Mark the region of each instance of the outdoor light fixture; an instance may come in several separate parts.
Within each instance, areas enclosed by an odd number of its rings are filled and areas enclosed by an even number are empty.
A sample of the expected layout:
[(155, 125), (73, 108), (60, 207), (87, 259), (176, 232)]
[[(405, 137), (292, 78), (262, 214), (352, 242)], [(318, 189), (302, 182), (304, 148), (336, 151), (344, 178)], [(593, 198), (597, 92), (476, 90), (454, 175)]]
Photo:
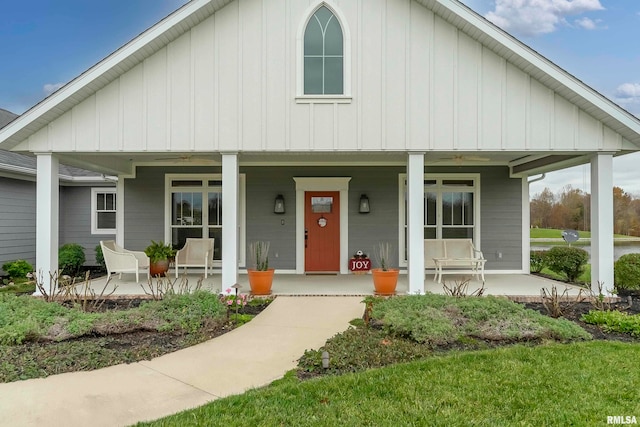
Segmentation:
[(322, 360), (322, 366), (324, 369), (328, 369), (329, 367), (329, 363), (330, 357), (329, 359), (329, 354), (327, 351), (323, 351), (322, 354), (321, 358)]
[(359, 213), (363, 214), (371, 212), (370, 211), (370, 206), (368, 197), (364, 194), (362, 194), (360, 198), (359, 207)]
[(275, 199), (274, 209), (274, 213), (279, 214), (284, 214), (285, 212), (285, 205), (284, 198), (280, 193)]

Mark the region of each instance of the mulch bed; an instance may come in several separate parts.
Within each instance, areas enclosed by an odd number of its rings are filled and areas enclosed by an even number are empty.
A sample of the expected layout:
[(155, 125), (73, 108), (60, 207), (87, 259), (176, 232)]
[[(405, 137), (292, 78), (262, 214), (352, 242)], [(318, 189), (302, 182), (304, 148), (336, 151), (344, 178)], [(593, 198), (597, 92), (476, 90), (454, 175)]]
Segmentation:
[[(613, 332), (604, 332), (599, 326), (586, 323), (581, 320), (582, 316), (595, 308), (590, 302), (578, 302), (574, 303), (563, 303), (562, 318), (570, 320), (576, 323), (591, 334), (595, 340), (609, 340), (629, 342), (640, 342), (640, 338), (636, 338), (628, 334)], [(640, 299), (632, 299), (631, 304), (627, 300), (612, 303), (607, 307), (611, 310), (617, 310), (632, 315), (640, 313)], [(547, 310), (541, 302), (529, 302), (524, 303), (525, 307), (539, 312), (545, 315), (549, 314)]]

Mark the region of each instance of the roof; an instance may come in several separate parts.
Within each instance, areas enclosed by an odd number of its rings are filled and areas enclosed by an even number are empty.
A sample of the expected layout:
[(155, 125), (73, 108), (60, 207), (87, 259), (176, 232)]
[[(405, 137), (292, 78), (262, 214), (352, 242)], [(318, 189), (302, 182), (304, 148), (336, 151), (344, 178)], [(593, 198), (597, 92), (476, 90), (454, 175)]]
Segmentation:
[[(0, 131), (0, 147), (11, 149), (37, 131), (165, 46), (234, 0), (192, 0), (153, 26), (36, 105)], [(420, 3), (468, 35), (524, 71), (636, 145), (640, 148), (640, 120), (610, 100), (461, 3), (457, 0), (416, 0)]]
[[(36, 158), (32, 155), (28, 155), (16, 153), (0, 149), (0, 171), (30, 175), (36, 175)], [(65, 181), (72, 181), (84, 178), (88, 178), (93, 181), (104, 181), (102, 175), (94, 172), (61, 164), (59, 167), (59, 174), (61, 179)], [(0, 130), (20, 116), (7, 110), (0, 108)]]

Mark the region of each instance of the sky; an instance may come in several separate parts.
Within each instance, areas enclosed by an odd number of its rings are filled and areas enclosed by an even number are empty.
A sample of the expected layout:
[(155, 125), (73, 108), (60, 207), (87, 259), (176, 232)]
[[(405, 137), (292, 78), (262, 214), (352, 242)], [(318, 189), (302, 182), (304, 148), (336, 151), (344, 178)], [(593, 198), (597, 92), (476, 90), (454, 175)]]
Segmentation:
[[(0, 108), (20, 114), (69, 81), (184, 4), (188, 0), (20, 0), (4, 2), (0, 16)], [(464, 4), (511, 34), (582, 81), (635, 115), (640, 115), (640, 0), (461, 0)], [(557, 193), (567, 185), (589, 192), (589, 165), (548, 173), (544, 180), (531, 184), (532, 197), (547, 187)], [(640, 153), (614, 158), (614, 184), (629, 193), (640, 197)]]

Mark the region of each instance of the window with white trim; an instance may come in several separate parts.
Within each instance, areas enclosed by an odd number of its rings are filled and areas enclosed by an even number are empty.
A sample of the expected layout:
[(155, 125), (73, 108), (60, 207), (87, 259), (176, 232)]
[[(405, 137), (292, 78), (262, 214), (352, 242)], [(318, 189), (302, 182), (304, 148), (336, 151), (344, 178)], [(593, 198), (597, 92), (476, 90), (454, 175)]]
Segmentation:
[(91, 224), (92, 234), (116, 234), (116, 188), (91, 188)]
[[(475, 245), (479, 246), (479, 183), (480, 179), (479, 174), (424, 174), (424, 239), (461, 238), (473, 239)], [(401, 227), (400, 237), (401, 243), (400, 247), (404, 250), (404, 256), (400, 258), (406, 266), (407, 256), (407, 223), (406, 174), (400, 174), (400, 181), (401, 189), (400, 193)]]
[[(221, 266), (222, 252), (222, 227), (223, 223), (222, 212), (222, 176), (218, 174), (205, 175), (179, 174), (166, 175), (167, 187), (166, 201), (167, 211), (167, 236), (173, 247), (180, 248), (184, 246), (187, 238), (214, 238), (214, 265)], [(240, 174), (240, 193), (238, 210), (240, 215), (240, 228), (239, 255), (240, 264), (244, 266), (245, 254), (245, 220), (245, 201), (245, 174)]]
[(303, 41), (304, 45), (304, 95), (344, 95), (344, 48), (343, 31), (340, 23), (334, 13), (323, 5), (316, 10), (309, 20), (305, 28)]

